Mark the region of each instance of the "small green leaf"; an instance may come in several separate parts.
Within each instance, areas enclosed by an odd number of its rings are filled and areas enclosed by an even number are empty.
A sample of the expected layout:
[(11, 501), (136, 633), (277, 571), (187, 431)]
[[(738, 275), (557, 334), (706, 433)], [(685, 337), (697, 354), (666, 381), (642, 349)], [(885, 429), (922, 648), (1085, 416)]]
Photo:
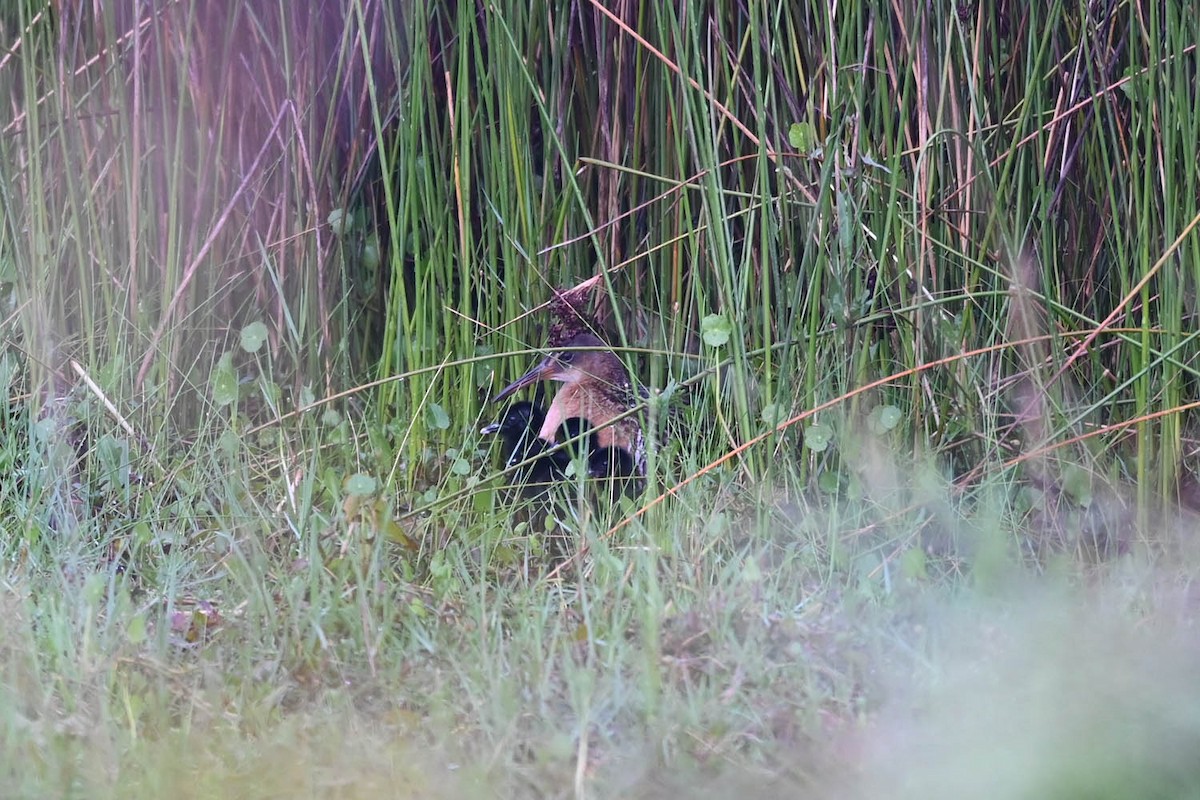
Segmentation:
[(711, 314), (704, 317), (701, 324), (702, 339), (711, 347), (719, 348), (728, 343), (732, 333), (732, 324), (726, 316), (718, 314)]
[(807, 428), (804, 433), (804, 445), (814, 452), (823, 452), (828, 448), (833, 436), (833, 431), (829, 426), (819, 423), (815, 423)]
[(373, 477), (364, 473), (357, 473), (346, 479), (344, 486), (346, 492), (351, 495), (360, 497), (369, 496), (375, 493), (376, 487), (376, 482)]
[(838, 475), (834, 472), (828, 470), (821, 473), (817, 479), (817, 486), (824, 494), (836, 494), (839, 487)]
[(756, 559), (752, 557), (745, 559), (743, 564), (742, 577), (744, 583), (753, 584), (761, 582), (763, 576), (761, 568)]
[(219, 406), (225, 406), (236, 402), (238, 398), (238, 382), (236, 372), (232, 365), (232, 355), (227, 352), (222, 355), (213, 371), (211, 378), (211, 388), (213, 401)]
[(139, 614), (132, 617), (126, 629), (126, 636), (129, 642), (134, 645), (140, 645), (146, 640), (147, 636), (146, 618)]
[(217, 446), (219, 450), (224, 456), (232, 461), (238, 457), (241, 452), (243, 444), (239, 435), (232, 428), (228, 428), (217, 438)]
[(134, 539), (140, 546), (150, 542), (154, 537), (151, 527), (143, 520), (136, 523), (133, 528), (133, 535)]
[(888, 405), (874, 407), (868, 416), (867, 423), (872, 433), (878, 435), (886, 434), (896, 428), (902, 418), (902, 413), (897, 407)]
[(882, 427), (885, 432), (895, 429), (902, 419), (902, 413), (899, 408), (889, 405), (881, 408), (879, 414), (879, 420)]
[(261, 349), (267, 339), (268, 331), (264, 323), (257, 321), (244, 326), (240, 333), (240, 341), (242, 349), (249, 353), (254, 353)]
[(910, 580), (923, 580), (928, 577), (927, 568), (927, 558), (925, 553), (920, 547), (912, 547), (902, 553), (899, 566), (902, 576)]
[(450, 424), (450, 420), (446, 411), (438, 403), (429, 403), (428, 410), (430, 425), (437, 430), (445, 430), (449, 428)]
[(1137, 102), (1144, 98), (1146, 94), (1145, 88), (1148, 84), (1147, 72), (1144, 68), (1131, 64), (1124, 69), (1123, 77), (1124, 81), (1120, 86), (1121, 90), (1131, 102)]
[(103, 483), (110, 488), (129, 488), (131, 466), (129, 456), (129, 447), (128, 440), (116, 437), (106, 433), (98, 441), (95, 450), (96, 456), (102, 471)]
[(379, 267), (381, 260), (381, 256), (378, 236), (372, 233), (366, 240), (363, 245), (361, 258), (363, 266), (369, 270), (374, 270)]
[(37, 441), (43, 443), (49, 441), (57, 433), (57, 427), (56, 418), (52, 416), (48, 416), (35, 423), (33, 427), (34, 431), (34, 436)]
[(453, 473), (459, 476), (467, 476), (471, 474), (471, 467), (467, 460), (462, 458), (456, 458), (453, 463), (451, 469)]
[(89, 604), (95, 604), (104, 596), (106, 588), (106, 583), (104, 573), (94, 573), (84, 580), (82, 588), (82, 595)]
[(343, 208), (336, 208), (331, 211), (327, 217), (327, 221), (331, 228), (334, 235), (339, 238), (345, 236), (350, 229), (352, 221), (352, 217)]
[(1046, 499), (1044, 490), (1029, 486), (1025, 486), (1018, 491), (1014, 500), (1014, 507), (1024, 513), (1034, 510), (1044, 510), (1046, 507)]
[(317, 401), (317, 396), (313, 393), (312, 386), (305, 384), (303, 388), (300, 389), (300, 395), (299, 399), (301, 408), (305, 408), (306, 406), (310, 406)]
[(848, 478), (845, 493), (846, 499), (853, 502), (860, 502), (866, 495), (866, 488), (863, 481), (857, 476), (852, 474)]
[(815, 132), (810, 122), (798, 122), (791, 125), (789, 129), (788, 136), (789, 144), (794, 148), (802, 153), (806, 153), (810, 152), (815, 144), (816, 140)]
[(1063, 492), (1076, 503), (1083, 507), (1089, 507), (1092, 500), (1092, 476), (1090, 472), (1076, 464), (1069, 464), (1063, 469), (1061, 481)]
[(783, 407), (776, 403), (769, 403), (762, 408), (761, 415), (762, 421), (767, 425), (773, 427), (777, 426), (784, 418), (785, 413)]

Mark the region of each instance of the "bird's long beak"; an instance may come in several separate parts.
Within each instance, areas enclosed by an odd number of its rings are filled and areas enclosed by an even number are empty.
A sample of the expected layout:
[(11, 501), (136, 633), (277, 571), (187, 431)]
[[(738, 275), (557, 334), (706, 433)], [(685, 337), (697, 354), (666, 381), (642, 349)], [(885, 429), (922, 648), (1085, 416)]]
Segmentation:
[(548, 356), (522, 376), (499, 392), (490, 402), (494, 403), (499, 402), (525, 387), (551, 377), (559, 368), (553, 356)]

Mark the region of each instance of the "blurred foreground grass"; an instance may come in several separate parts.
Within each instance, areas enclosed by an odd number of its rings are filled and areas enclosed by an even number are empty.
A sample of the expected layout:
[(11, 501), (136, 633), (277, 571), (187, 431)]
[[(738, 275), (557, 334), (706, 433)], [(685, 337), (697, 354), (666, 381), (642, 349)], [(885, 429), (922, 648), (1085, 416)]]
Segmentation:
[[(54, 691), (55, 676), (40, 670), (31, 622), (6, 603), (0, 706), (1, 770), (8, 797), (390, 797), (571, 796), (578, 786), (600, 797), (880, 797), (1192, 797), (1199, 783), (1200, 709), (1194, 685), (1200, 662), (1193, 622), (1194, 590), (1149, 572), (1131, 569), (1090, 586), (1015, 584), (999, 593), (916, 591), (904, 612), (837, 610), (787, 644), (760, 619), (747, 623), (735, 641), (708, 629), (709, 645), (693, 645), (685, 667), (672, 657), (624, 670), (556, 669), (571, 691), (533, 703), (536, 687), (493, 674), (490, 695), (474, 679), (499, 667), (463, 664), (444, 632), (434, 637), (432, 653), (406, 659), (403, 669), (319, 689), (273, 683), (223, 670), (214, 654), (246, 644), (235, 631), (207, 646), (208, 655), (154, 662), (142, 654), (74, 668), (69, 691)], [(848, 716), (811, 705), (819, 687), (844, 681), (847, 674), (830, 674), (830, 651), (842, 651), (842, 669), (857, 672), (860, 696)], [(654, 713), (633, 724), (627, 706), (645, 706), (649, 670), (659, 676)], [(530, 644), (516, 630), (501, 651)], [(780, 679), (782, 669), (804, 676)]]

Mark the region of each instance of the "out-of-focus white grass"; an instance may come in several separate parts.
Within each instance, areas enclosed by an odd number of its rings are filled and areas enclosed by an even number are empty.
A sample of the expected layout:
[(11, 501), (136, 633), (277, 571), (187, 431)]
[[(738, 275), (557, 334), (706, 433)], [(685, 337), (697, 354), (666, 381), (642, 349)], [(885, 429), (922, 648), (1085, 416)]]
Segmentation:
[(1143, 593), (1110, 587), (1064, 592), (1032, 590), (1019, 603), (972, 603), (948, 609), (926, 629), (928, 663), (887, 676), (890, 698), (845, 754), (857, 775), (849, 796), (907, 798), (1132, 798), (1200, 796), (1200, 645), (1187, 596), (1174, 591), (1171, 607), (1146, 616), (1132, 606)]

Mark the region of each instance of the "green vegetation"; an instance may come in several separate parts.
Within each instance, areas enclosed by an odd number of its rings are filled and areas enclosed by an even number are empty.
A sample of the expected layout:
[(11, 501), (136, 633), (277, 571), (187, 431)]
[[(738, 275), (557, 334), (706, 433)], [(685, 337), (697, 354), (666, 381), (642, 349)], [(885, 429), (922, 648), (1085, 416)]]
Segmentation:
[[(1200, 118), (1194, 111), (1200, 22), (1173, 3), (642, 3), (275, 3), (51, 4), (22, 0), (0, 9), (0, 381), (6, 388), (0, 437), (0, 780), (3, 797), (733, 796), (1187, 797), (1200, 795), (1195, 594), (1195, 450)], [(545, 339), (551, 293), (588, 281), (634, 375), (656, 391), (641, 416), (654, 435), (646, 497), (610, 510), (575, 502), (547, 515), (510, 505), (492, 442), (477, 431), (502, 412), (484, 401), (528, 366)]]

